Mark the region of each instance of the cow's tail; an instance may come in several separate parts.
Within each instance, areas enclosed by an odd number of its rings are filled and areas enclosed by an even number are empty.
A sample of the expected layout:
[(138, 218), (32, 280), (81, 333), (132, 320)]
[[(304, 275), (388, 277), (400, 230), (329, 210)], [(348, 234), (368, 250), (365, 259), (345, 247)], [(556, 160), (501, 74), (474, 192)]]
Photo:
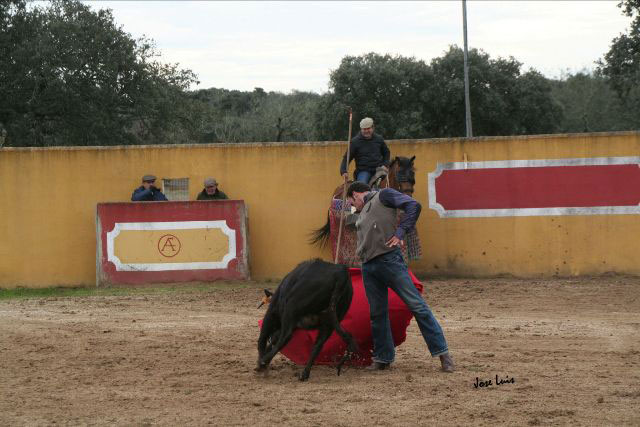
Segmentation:
[(313, 230), (310, 234), (309, 243), (313, 245), (318, 245), (322, 248), (324, 248), (329, 240), (330, 230), (330, 224), (329, 213), (327, 213), (327, 219), (325, 225), (320, 228)]

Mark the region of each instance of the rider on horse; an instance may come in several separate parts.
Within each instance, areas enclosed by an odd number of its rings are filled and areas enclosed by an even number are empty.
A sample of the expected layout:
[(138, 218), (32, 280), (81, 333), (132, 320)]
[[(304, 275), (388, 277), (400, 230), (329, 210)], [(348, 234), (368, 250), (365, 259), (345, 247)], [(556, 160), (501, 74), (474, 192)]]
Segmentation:
[[(356, 168), (354, 174), (355, 180), (368, 184), (373, 176), (377, 177), (386, 175), (390, 161), (390, 152), (381, 135), (374, 133), (374, 124), (373, 119), (367, 117), (361, 120), (360, 125), (361, 130), (351, 141), (349, 147), (349, 162), (353, 159), (355, 159)], [(345, 151), (340, 167), (340, 173), (348, 179), (347, 153)]]

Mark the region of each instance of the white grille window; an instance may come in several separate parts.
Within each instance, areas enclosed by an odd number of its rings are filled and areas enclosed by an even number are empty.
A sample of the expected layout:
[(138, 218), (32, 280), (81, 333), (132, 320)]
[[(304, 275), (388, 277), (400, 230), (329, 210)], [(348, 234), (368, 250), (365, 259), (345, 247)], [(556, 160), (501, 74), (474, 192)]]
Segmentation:
[(189, 178), (163, 178), (163, 191), (165, 195), (169, 201), (189, 201)]

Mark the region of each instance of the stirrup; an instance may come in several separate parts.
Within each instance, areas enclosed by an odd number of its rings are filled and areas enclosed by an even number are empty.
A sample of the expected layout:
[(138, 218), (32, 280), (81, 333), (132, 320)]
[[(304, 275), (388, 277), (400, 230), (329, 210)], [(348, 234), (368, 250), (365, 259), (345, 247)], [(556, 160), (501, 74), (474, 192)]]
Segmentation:
[(380, 166), (376, 168), (376, 170), (375, 174), (371, 177), (368, 183), (371, 187), (373, 189), (379, 190), (380, 188), (381, 183), (388, 175), (388, 171), (385, 171), (384, 167)]
[(380, 190), (380, 187), (383, 181), (386, 179), (387, 175), (380, 175), (373, 181), (372, 181), (370, 185), (373, 190)]
[(373, 177), (369, 182), (369, 184), (372, 189), (379, 190), (382, 182), (386, 177), (388, 175), (384, 174), (386, 175), (378, 175)]

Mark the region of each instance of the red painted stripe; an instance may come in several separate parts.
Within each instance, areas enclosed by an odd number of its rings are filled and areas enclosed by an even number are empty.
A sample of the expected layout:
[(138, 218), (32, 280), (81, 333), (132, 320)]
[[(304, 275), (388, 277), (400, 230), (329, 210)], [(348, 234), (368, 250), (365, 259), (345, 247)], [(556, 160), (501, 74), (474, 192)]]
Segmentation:
[[(244, 262), (247, 245), (243, 238), (245, 231), (244, 217), (246, 210), (243, 200), (220, 200), (212, 201), (158, 202), (118, 203), (101, 203), (97, 205), (97, 213), (101, 230), (100, 241), (102, 256), (100, 260), (100, 274), (102, 283), (123, 284), (164, 283), (220, 280), (246, 280), (249, 276), (249, 266)], [(210, 221), (212, 220), (225, 220), (228, 226), (236, 232), (236, 258), (230, 261), (226, 269), (188, 270), (158, 271), (116, 271), (115, 265), (107, 260), (107, 232), (112, 231), (116, 222), (163, 222), (186, 221)]]
[(535, 208), (569, 207), (628, 206), (638, 205), (640, 201), (640, 168), (636, 164), (620, 165), (532, 167), (498, 168), (458, 170), (446, 170), (435, 180), (436, 200), (446, 210)]

